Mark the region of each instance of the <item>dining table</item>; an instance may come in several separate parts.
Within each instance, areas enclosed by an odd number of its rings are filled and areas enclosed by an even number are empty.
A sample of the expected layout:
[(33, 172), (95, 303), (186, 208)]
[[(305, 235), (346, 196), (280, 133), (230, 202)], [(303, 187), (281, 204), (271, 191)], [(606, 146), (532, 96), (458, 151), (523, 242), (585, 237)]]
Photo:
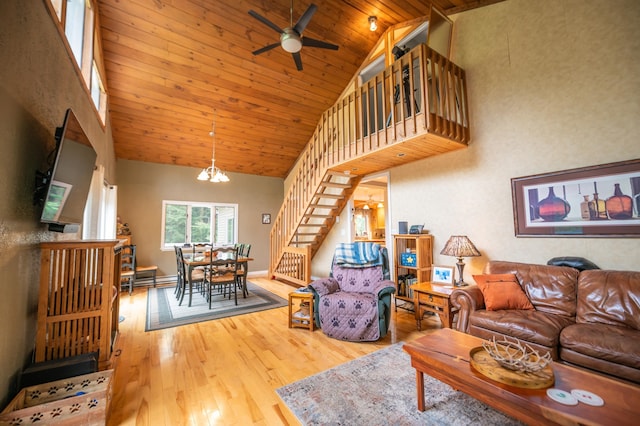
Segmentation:
[[(188, 306), (191, 306), (192, 302), (192, 291), (193, 287), (192, 276), (192, 271), (198, 267), (205, 267), (210, 265), (210, 258), (202, 254), (198, 254), (194, 255), (185, 255), (183, 260), (185, 267), (187, 278), (187, 283), (189, 287), (189, 299)], [(238, 256), (237, 263), (241, 264), (244, 276), (242, 282), (242, 294), (245, 299), (248, 295), (247, 284), (248, 262), (255, 260), (250, 257)]]

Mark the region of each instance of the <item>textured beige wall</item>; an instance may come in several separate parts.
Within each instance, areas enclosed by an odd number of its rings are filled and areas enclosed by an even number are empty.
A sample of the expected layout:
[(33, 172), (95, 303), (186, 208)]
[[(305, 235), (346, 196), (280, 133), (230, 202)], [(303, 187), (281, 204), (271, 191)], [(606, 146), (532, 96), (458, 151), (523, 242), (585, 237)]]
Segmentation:
[(115, 162), (110, 132), (103, 130), (91, 105), (90, 99), (77, 75), (53, 21), (47, 11), (44, 1), (2, 0), (0, 4), (0, 143), (2, 150), (0, 157), (0, 266), (0, 356), (0, 406), (4, 407), (12, 395), (14, 383), (20, 370), (31, 361), (30, 356), (34, 346), (39, 285), (39, 242), (46, 240), (77, 238), (76, 234), (65, 235), (48, 232), (39, 222), (41, 207), (32, 205), (35, 170), (46, 170), (46, 157), (55, 145), (54, 136), (55, 128), (61, 125), (67, 108), (72, 108), (98, 154), (97, 162), (105, 166), (107, 178), (114, 180)]
[[(479, 273), (488, 261), (494, 259), (544, 263), (554, 256), (582, 256), (607, 269), (639, 270), (640, 266), (640, 240), (615, 238), (515, 238), (514, 233), (510, 178), (632, 159), (640, 158), (640, 24), (640, 2), (633, 0), (536, 0), (509, 0), (493, 5), (455, 16), (453, 60), (467, 71), (472, 137), (470, 148), (392, 169), (390, 176), (390, 201), (392, 232), (397, 232), (397, 221), (423, 224), (434, 236), (435, 264), (455, 265), (455, 258), (438, 255), (449, 235), (467, 234), (482, 253), (482, 257), (466, 259), (465, 280), (470, 281), (472, 273)], [(327, 274), (334, 244), (325, 244), (313, 263), (313, 275)], [(337, 242), (347, 222), (344, 216), (339, 227), (333, 231), (328, 241)]]
[(188, 167), (164, 165), (119, 159), (117, 164), (118, 186), (118, 213), (122, 221), (128, 223), (132, 234), (132, 241), (137, 247), (137, 257), (140, 264), (155, 264), (159, 266), (158, 276), (176, 275), (176, 268), (174, 251), (160, 251), (161, 239), (162, 200), (238, 203), (238, 242), (252, 244), (251, 255), (255, 260), (249, 264), (250, 271), (268, 271), (269, 251), (269, 233), (272, 225), (262, 224), (262, 213), (270, 213), (274, 219), (283, 200), (283, 180), (279, 178), (263, 177), (235, 173), (229, 174), (230, 182), (224, 183), (197, 182), (196, 177), (201, 170)]

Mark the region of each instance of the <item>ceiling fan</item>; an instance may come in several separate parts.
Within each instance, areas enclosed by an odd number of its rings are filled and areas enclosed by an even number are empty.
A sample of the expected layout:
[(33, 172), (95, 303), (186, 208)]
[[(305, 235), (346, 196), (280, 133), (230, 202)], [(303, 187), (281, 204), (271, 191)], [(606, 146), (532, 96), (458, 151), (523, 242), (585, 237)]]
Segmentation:
[(295, 24), (293, 24), (293, 0), (292, 0), (290, 11), (290, 26), (282, 29), (278, 26), (256, 12), (251, 10), (247, 13), (280, 34), (280, 42), (274, 43), (252, 52), (255, 56), (268, 51), (280, 45), (286, 52), (291, 53), (295, 62), (298, 72), (303, 69), (300, 52), (303, 46), (321, 48), (334, 50), (338, 50), (339, 46), (319, 40), (301, 36), (303, 32), (309, 23), (317, 8), (316, 4), (311, 4)]

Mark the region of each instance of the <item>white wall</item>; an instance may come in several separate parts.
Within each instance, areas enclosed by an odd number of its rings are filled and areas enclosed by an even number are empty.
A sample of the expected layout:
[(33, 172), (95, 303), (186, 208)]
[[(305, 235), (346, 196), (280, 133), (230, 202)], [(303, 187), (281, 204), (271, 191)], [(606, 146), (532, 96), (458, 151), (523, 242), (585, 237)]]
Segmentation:
[[(449, 236), (455, 234), (467, 234), (482, 253), (482, 257), (466, 259), (465, 279), (470, 282), (472, 274), (479, 273), (488, 260), (506, 260), (542, 263), (555, 256), (582, 256), (607, 269), (640, 270), (640, 240), (624, 238), (515, 238), (510, 178), (640, 158), (640, 24), (640, 2), (633, 0), (509, 0), (455, 16), (453, 61), (467, 71), (472, 140), (467, 149), (391, 169), (390, 219), (394, 233), (399, 220), (422, 224), (434, 235), (434, 260), (435, 264), (454, 265), (456, 259), (438, 254)], [(334, 230), (312, 263), (314, 277), (328, 273), (331, 254), (346, 220), (341, 216), (341, 226)]]

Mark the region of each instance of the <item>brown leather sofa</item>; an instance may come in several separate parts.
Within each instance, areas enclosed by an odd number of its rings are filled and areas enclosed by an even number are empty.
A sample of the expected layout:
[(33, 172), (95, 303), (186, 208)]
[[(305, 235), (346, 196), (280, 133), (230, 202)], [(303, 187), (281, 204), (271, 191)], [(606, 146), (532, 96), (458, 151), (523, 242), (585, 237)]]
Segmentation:
[(458, 330), (486, 339), (516, 338), (542, 353), (549, 352), (555, 360), (583, 367), (640, 384), (640, 272), (630, 272), (599, 270), (579, 270), (565, 266), (540, 265), (501, 261), (490, 261), (485, 268), (484, 274), (515, 274), (520, 285), (533, 305), (535, 310), (486, 310), (482, 291), (476, 286), (458, 288), (451, 293), (451, 302), (458, 310)]

